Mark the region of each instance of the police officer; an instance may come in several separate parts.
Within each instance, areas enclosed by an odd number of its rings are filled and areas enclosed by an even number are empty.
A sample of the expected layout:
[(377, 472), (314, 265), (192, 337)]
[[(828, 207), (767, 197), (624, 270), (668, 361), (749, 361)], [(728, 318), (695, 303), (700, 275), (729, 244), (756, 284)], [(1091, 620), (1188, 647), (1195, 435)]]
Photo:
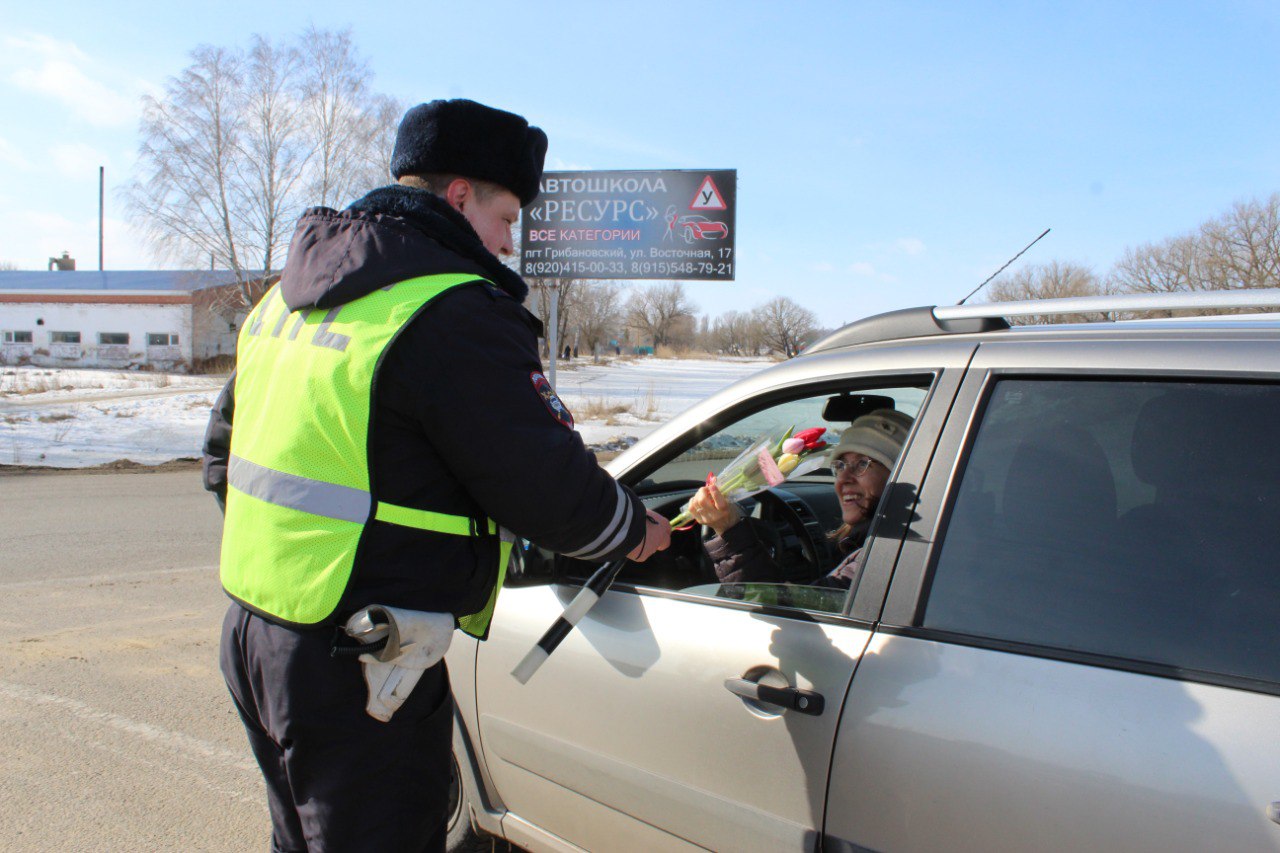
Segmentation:
[(266, 294), (240, 330), (237, 370), (216, 405), (205, 441), (205, 484), (226, 503), (220, 576), (233, 602), (224, 621), (220, 664), (267, 784), (275, 850), (443, 850), (453, 707), (444, 662), (429, 667), (387, 722), (372, 717), (374, 686), (354, 656), (333, 656), (335, 631), (371, 604), (437, 619), (484, 639), (514, 533), (552, 550), (589, 560), (645, 559), (669, 543), (669, 527), (599, 467), (573, 428), (572, 415), (545, 379), (537, 351), (538, 322), (522, 305), (528, 286), (496, 256), (512, 253), (510, 228), (537, 194), (547, 142), (545, 134), (516, 115), (463, 99), (420, 104), (404, 115), (391, 161), (395, 184), (371, 192), (343, 211), (315, 207), (301, 215), (280, 282)]

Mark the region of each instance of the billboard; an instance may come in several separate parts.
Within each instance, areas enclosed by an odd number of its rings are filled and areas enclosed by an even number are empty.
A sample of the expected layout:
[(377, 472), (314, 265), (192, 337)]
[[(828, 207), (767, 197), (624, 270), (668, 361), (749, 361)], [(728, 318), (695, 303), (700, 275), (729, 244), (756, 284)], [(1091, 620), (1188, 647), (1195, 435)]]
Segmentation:
[(543, 278), (734, 280), (735, 250), (736, 170), (711, 170), (578, 171), (544, 172), (538, 198), (522, 211), (520, 272), (523, 276)]

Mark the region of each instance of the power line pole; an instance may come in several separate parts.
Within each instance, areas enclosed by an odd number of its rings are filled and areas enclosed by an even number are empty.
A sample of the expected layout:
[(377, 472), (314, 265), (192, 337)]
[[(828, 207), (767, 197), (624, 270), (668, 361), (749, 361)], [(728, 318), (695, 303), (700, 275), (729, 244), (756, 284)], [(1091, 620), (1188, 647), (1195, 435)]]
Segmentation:
[(104, 267), (104, 197), (105, 167), (100, 165), (99, 176), (99, 271), (103, 271)]

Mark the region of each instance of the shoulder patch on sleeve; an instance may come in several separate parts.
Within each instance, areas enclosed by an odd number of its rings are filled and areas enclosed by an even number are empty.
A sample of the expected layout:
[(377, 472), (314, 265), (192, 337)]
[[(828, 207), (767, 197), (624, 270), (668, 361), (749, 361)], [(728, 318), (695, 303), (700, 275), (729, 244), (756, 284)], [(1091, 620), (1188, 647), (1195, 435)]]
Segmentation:
[(530, 372), (530, 379), (535, 390), (554, 419), (570, 430), (574, 428), (574, 420), (571, 413), (562, 401), (556, 394), (547, 378), (540, 372)]

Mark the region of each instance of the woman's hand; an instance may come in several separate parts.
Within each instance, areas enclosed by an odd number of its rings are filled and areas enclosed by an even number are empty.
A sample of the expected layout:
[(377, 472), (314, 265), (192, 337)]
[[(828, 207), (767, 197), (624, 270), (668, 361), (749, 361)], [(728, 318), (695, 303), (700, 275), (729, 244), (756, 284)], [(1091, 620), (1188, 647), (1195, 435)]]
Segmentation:
[(725, 497), (718, 487), (714, 477), (708, 479), (708, 484), (700, 489), (690, 501), (688, 505), (688, 512), (698, 523), (711, 527), (718, 536), (723, 536), (725, 532), (740, 521), (741, 516), (736, 504)]

